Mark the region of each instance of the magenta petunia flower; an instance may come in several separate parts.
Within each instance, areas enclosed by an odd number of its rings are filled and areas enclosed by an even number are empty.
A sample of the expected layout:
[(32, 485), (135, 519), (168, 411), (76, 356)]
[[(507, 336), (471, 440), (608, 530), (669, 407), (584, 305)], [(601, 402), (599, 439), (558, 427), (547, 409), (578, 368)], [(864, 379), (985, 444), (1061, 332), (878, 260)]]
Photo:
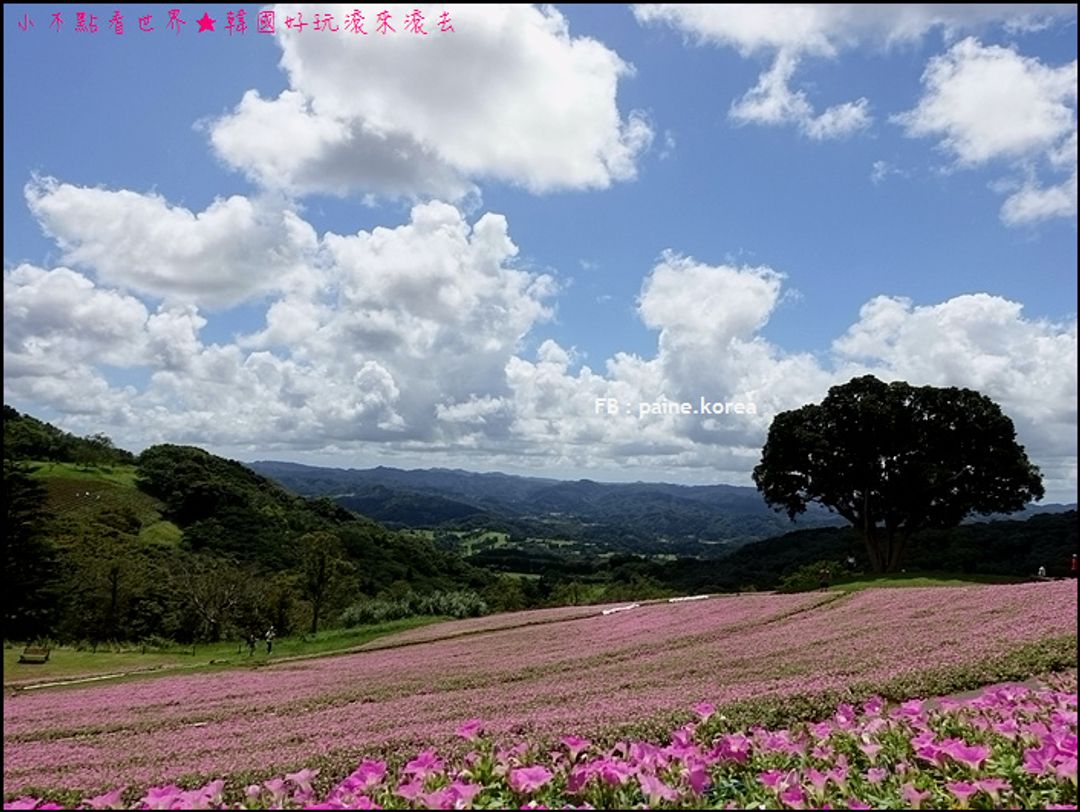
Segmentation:
[(105, 809), (118, 808), (120, 804), (123, 793), (127, 787), (121, 787), (111, 791), (83, 800), (83, 804), (91, 809)]
[(512, 769), (509, 776), (509, 786), (516, 792), (527, 794), (534, 792), (549, 782), (553, 776), (551, 772), (542, 766), (537, 765), (530, 767), (523, 767)]
[(407, 763), (403, 769), (403, 773), (422, 779), (428, 775), (434, 773), (442, 772), (443, 762), (437, 756), (434, 750), (429, 748), (421, 752), (413, 759)]
[(423, 778), (418, 778), (411, 781), (405, 782), (399, 785), (395, 790), (395, 794), (410, 801), (414, 800), (423, 792), (424, 786)]
[(997, 802), (1001, 792), (1011, 789), (1011, 784), (1006, 780), (998, 778), (985, 778), (975, 781), (975, 784), (983, 791), (990, 795), (993, 800)]
[(693, 710), (700, 718), (702, 722), (706, 721), (715, 713), (715, 705), (708, 702), (702, 702), (694, 706)]
[(357, 781), (356, 786), (362, 789), (367, 790), (377, 785), (382, 782), (386, 775), (387, 769), (385, 761), (368, 759), (362, 762), (352, 774), (349, 776)]
[(591, 744), (590, 740), (574, 735), (569, 735), (561, 739), (562, 744), (566, 746), (569, 752), (569, 757), (572, 762), (577, 760), (578, 755), (588, 749)]
[(847, 803), (847, 808), (854, 810), (868, 810), (873, 808), (872, 806), (856, 798), (850, 798)]
[(790, 807), (800, 809), (805, 806), (806, 798), (802, 788), (799, 784), (795, 783), (782, 790), (779, 794), (780, 801)]
[(168, 809), (172, 808), (174, 803), (178, 801), (180, 797), (184, 792), (180, 787), (173, 785), (169, 785), (162, 787), (152, 787), (148, 789), (146, 795), (141, 799), (140, 803), (144, 809)]
[(920, 791), (912, 783), (905, 783), (901, 789), (901, 796), (905, 804), (913, 809), (921, 809), (922, 802), (932, 794), (928, 791)]
[(762, 772), (758, 774), (758, 781), (770, 789), (777, 790), (781, 785), (785, 776), (783, 771), (774, 769)]
[(882, 768), (876, 767), (872, 767), (867, 770), (866, 775), (867, 781), (872, 784), (877, 784), (882, 782), (888, 775), (888, 771)]
[(643, 793), (647, 796), (651, 805), (656, 805), (663, 801), (672, 801), (678, 798), (679, 793), (655, 776), (648, 774), (638, 774), (638, 780)]
[(15, 810), (30, 809), (35, 809), (40, 802), (40, 799), (29, 796), (24, 796), (15, 800), (4, 803), (3, 808)]
[(711, 782), (706, 768), (704, 764), (699, 762), (692, 765), (687, 772), (687, 779), (692, 791), (696, 794), (700, 795), (710, 786)]
[(829, 774), (818, 770), (815, 768), (809, 768), (806, 772), (806, 776), (814, 790), (816, 796), (823, 796), (827, 784), (829, 780)]
[(870, 742), (860, 742), (858, 745), (859, 749), (872, 761), (875, 760), (877, 755), (883, 747), (878, 744)]
[(468, 741), (474, 741), (482, 731), (482, 720), (476, 719), (471, 719), (461, 724), (456, 731), (456, 735)]
[(298, 788), (310, 791), (312, 779), (317, 776), (319, 771), (308, 768), (306, 768), (294, 773), (287, 773), (284, 777), (286, 781), (295, 784)]
[(822, 740), (828, 739), (832, 734), (834, 727), (832, 723), (827, 721), (809, 724), (808, 727), (811, 732), (817, 739)]
[(454, 793), (457, 808), (470, 807), (474, 799), (484, 788), (480, 785), (467, 782), (458, 779), (447, 787)]
[(273, 798), (272, 803), (277, 804), (286, 796), (286, 788), (285, 781), (281, 778), (273, 778), (263, 783), (266, 790), (270, 791)]
[(622, 762), (612, 759), (605, 759), (596, 763), (596, 771), (602, 781), (611, 785), (620, 784), (624, 784), (634, 772), (634, 768)]
[(943, 745), (940, 749), (951, 758), (973, 770), (977, 770), (990, 754), (990, 747), (983, 745), (968, 745), (962, 741), (953, 740)]
[(979, 791), (979, 788), (974, 784), (967, 782), (959, 781), (961, 782), (947, 782), (946, 787), (959, 801), (961, 804), (966, 805), (970, 797)]

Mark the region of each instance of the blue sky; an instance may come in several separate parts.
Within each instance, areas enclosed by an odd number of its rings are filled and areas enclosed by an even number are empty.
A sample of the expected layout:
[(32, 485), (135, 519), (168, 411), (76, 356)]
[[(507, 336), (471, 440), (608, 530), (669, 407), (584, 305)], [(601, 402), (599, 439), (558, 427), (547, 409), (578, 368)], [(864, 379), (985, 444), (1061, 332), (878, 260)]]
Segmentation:
[[(422, 7), (430, 33), (359, 37), (342, 31), (255, 33), (256, 6), (245, 6), (250, 30), (234, 37), (221, 30), (231, 6), (178, 6), (188, 24), (178, 37), (165, 30), (167, 5), (80, 7), (98, 18), (98, 33), (75, 33), (75, 9), (5, 5), (5, 401), (78, 432), (103, 430), (132, 449), (163, 440), (196, 443), (243, 459), (278, 458), (361, 467), (377, 463), (534, 472), (557, 476), (746, 483), (773, 413), (821, 398), (829, 386), (866, 371), (919, 384), (971, 386), (1003, 403), (1056, 498), (1076, 499), (1076, 6), (710, 7), (652, 6)], [(596, 397), (630, 403), (699, 398), (756, 402), (758, 416), (597, 416)], [(372, 29), (379, 6), (307, 6), (304, 17), (361, 9)], [(118, 7), (127, 29), (117, 37), (106, 24)], [(202, 14), (218, 19), (216, 31), (196, 33)], [(455, 32), (440, 32), (434, 21), (445, 10)], [(139, 32), (137, 19), (150, 14), (156, 31)], [(60, 32), (49, 29), (54, 10), (65, 17)], [(413, 7), (386, 6), (398, 21)]]

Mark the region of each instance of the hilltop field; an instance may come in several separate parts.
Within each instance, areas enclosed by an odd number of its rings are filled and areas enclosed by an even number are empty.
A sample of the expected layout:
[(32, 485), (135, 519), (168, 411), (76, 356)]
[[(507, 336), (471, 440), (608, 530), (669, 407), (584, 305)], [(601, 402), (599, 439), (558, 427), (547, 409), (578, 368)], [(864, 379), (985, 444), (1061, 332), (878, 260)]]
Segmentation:
[[(504, 614), (430, 625), (379, 638), (355, 653), (241, 669), (173, 675), (117, 683), (9, 693), (4, 709), (4, 797), (49, 797), (70, 803), (111, 789), (133, 804), (150, 789), (175, 796), (223, 779), (188, 803), (240, 798), (254, 781), (255, 804), (281, 801), (287, 791), (309, 800), (353, 775), (348, 807), (372, 802), (432, 806), (434, 791), (453, 806), (463, 791), (477, 806), (534, 800), (558, 789), (560, 803), (581, 803), (590, 787), (607, 787), (602, 776), (575, 788), (565, 742), (585, 741), (570, 761), (628, 756), (628, 736), (666, 753), (662, 772), (641, 769), (611, 781), (609, 787), (634, 791), (611, 802), (683, 803), (691, 796), (657, 789), (685, 784), (697, 766), (675, 768), (672, 740), (701, 749), (702, 737), (746, 731), (840, 718), (847, 703), (889, 702), (947, 694), (1005, 681), (1047, 679), (1049, 672), (1076, 669), (1076, 582), (1042, 583), (715, 596), (696, 601), (647, 603), (633, 608), (590, 606)], [(701, 758), (697, 802), (747, 801), (762, 782), (720, 778), (741, 760)], [(861, 773), (904, 762), (915, 778), (918, 754), (879, 752), (867, 740), (844, 755), (843, 770)], [(1051, 716), (1072, 729), (1072, 791), (1075, 798), (1075, 686), (1070, 695), (1044, 692), (1043, 699), (1059, 703)], [(481, 729), (505, 767), (482, 781), (481, 754), (463, 755)], [(1052, 803), (1055, 781), (1068, 788), (1068, 769), (1051, 760), (1046, 786), (1015, 786)], [(978, 768), (1009, 769), (1003, 753), (978, 758)], [(909, 780), (915, 791), (947, 793), (945, 779), (937, 789)], [(400, 788), (385, 772), (403, 770)], [(904, 776), (887, 778), (899, 794)], [(785, 772), (777, 793), (793, 788)], [(357, 765), (369, 764), (365, 779), (356, 778)], [(449, 772), (464, 757), (461, 775)], [(890, 747), (918, 748), (906, 740)], [(679, 727), (697, 718), (701, 727)]]

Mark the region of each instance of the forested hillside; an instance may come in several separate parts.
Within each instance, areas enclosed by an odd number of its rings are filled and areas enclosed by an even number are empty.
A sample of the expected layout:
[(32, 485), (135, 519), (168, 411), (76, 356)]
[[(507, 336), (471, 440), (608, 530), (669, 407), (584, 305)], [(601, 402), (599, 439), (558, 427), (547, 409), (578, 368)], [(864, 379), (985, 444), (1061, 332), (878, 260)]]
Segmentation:
[(276, 626), (279, 633), (314, 628), (317, 620), (335, 619), (346, 606), (368, 597), (423, 591), (484, 590), (492, 577), (424, 539), (396, 534), (325, 499), (304, 500), (238, 463), (189, 446), (156, 445), (135, 456), (115, 448), (102, 436), (80, 439), (5, 406), (5, 570), (12, 586), (5, 595), (5, 637), (19, 639), (43, 635), (72, 640), (212, 639)]

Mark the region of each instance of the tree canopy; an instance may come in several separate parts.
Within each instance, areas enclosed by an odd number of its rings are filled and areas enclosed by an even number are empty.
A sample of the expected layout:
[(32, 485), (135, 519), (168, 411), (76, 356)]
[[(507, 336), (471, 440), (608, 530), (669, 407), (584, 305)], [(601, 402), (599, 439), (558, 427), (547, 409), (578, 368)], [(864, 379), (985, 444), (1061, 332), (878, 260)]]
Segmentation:
[(957, 388), (914, 387), (904, 382), (885, 383), (870, 375), (831, 388), (823, 402), (778, 414), (771, 425), (761, 459), (752, 476), (767, 503), (793, 518), (815, 501), (845, 517), (862, 536), (874, 571), (898, 570), (905, 540), (917, 530), (955, 526), (971, 514), (1012, 513), (1044, 495), (1040, 472), (1017, 442), (1013, 423), (991, 399), (973, 390)]

